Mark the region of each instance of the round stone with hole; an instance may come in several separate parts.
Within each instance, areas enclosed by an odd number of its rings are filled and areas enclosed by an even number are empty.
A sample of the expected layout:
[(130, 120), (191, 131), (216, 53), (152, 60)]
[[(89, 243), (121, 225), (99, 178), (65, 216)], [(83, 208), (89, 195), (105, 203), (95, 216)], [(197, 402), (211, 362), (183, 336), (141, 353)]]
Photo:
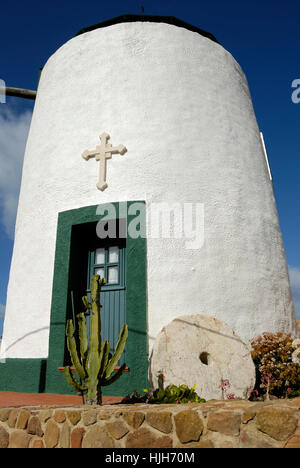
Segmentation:
[(255, 387), (255, 368), (249, 349), (234, 332), (230, 327), (215, 318), (201, 315), (188, 315), (176, 318), (161, 330), (154, 343), (150, 360), (150, 383), (152, 388), (165, 387), (172, 384), (177, 385), (185, 384), (191, 387), (197, 384), (196, 391), (199, 396), (207, 400), (214, 399), (222, 399), (247, 398), (250, 391)]

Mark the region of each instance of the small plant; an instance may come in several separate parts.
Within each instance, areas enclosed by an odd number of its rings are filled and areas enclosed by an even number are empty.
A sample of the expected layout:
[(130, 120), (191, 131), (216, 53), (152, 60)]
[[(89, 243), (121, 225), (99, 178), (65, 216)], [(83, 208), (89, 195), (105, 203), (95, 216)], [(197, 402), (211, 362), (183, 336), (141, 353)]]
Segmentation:
[(147, 392), (143, 394), (138, 393), (135, 389), (133, 392), (122, 399), (121, 403), (124, 404), (146, 403), (150, 402), (149, 401), (150, 395), (151, 394)]
[(255, 390), (250, 397), (255, 398), (260, 398), (269, 399), (271, 395), (280, 398), (295, 397), (300, 395), (300, 366), (297, 357), (300, 352), (299, 346), (300, 341), (293, 338), (290, 334), (285, 334), (280, 332), (275, 334), (271, 333), (265, 333), (252, 342), (252, 357), (256, 366), (257, 380)]
[(227, 392), (231, 385), (228, 379), (221, 379), (221, 382), (219, 387), (222, 391), (222, 398), (223, 400), (227, 399), (228, 400), (232, 400), (237, 399), (234, 393), (229, 393)]
[(270, 389), (272, 382), (275, 382), (275, 378), (273, 377), (271, 373), (267, 373), (266, 370), (263, 370), (261, 374), (260, 384), (260, 388), (265, 390), (265, 400), (269, 400), (270, 398)]
[(154, 391), (150, 398), (149, 403), (162, 404), (160, 403), (169, 404), (176, 404), (193, 402), (202, 403), (206, 401), (199, 397), (195, 391), (196, 385), (194, 385), (191, 389), (185, 385), (175, 386), (177, 385), (169, 385), (164, 389), (160, 388)]
[(130, 395), (129, 395), (122, 400), (122, 403), (138, 403), (161, 404), (179, 404), (192, 402), (203, 403), (206, 401), (199, 397), (195, 391), (196, 385), (191, 388), (185, 385), (178, 386), (174, 385), (168, 385), (164, 390), (162, 387), (142, 395), (135, 391)]
[(128, 326), (124, 324), (121, 330), (114, 354), (110, 354), (110, 346), (107, 339), (101, 344), (101, 339), (100, 294), (102, 285), (105, 284), (105, 280), (100, 278), (99, 274), (92, 277), (91, 287), (91, 302), (89, 302), (87, 297), (83, 297), (84, 306), (91, 311), (90, 334), (90, 339), (88, 336), (85, 314), (81, 313), (77, 315), (79, 331), (80, 351), (80, 355), (78, 354), (76, 340), (74, 334), (74, 326), (72, 320), (68, 320), (66, 329), (67, 345), (72, 362), (80, 381), (73, 375), (70, 366), (66, 366), (64, 370), (67, 382), (79, 393), (83, 396), (87, 393), (87, 399), (86, 403), (90, 405), (102, 404), (102, 391), (101, 387), (110, 385), (120, 377), (126, 368), (126, 364), (123, 364), (115, 373), (115, 368), (124, 350), (128, 334)]

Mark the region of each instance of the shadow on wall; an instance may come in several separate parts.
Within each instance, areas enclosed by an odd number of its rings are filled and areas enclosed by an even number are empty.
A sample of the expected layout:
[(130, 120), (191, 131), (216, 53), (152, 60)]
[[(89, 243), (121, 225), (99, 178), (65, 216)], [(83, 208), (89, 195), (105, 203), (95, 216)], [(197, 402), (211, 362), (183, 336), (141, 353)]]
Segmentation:
[(47, 360), (45, 359), (44, 358), (41, 362), (40, 372), (39, 387), (39, 393), (44, 393), (46, 388), (46, 382), (47, 364)]

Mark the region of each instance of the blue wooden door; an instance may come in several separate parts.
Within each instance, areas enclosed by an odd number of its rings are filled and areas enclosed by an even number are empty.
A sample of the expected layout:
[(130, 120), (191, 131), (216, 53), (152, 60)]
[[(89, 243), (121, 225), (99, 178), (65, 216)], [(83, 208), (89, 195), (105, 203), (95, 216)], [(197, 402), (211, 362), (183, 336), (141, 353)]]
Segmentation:
[[(93, 275), (98, 275), (106, 280), (106, 284), (102, 287), (100, 296), (101, 310), (102, 340), (109, 340), (112, 353), (117, 343), (120, 331), (124, 323), (126, 323), (126, 306), (125, 302), (126, 298), (125, 258), (125, 243), (117, 240), (111, 241), (104, 244), (103, 241), (90, 250), (88, 256), (88, 264), (87, 295), (90, 296), (90, 284)], [(126, 349), (118, 364), (121, 365), (125, 362)], [(88, 313), (87, 319), (87, 323), (89, 327), (90, 318)]]

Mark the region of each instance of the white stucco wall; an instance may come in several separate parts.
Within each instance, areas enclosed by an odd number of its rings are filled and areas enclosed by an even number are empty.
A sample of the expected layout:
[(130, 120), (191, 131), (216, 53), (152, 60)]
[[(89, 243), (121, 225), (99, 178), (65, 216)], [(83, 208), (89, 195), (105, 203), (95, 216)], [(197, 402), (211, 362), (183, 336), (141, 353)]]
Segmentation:
[[(136, 23), (115, 24), (71, 39), (49, 59), (42, 73), (25, 155), (14, 250), (9, 283), (4, 331), (7, 358), (45, 358), (48, 354), (49, 325), (57, 220), (57, 212), (111, 201), (146, 200), (148, 204), (161, 201), (203, 203), (205, 211), (205, 242), (200, 250), (186, 250), (184, 239), (148, 239), (148, 319), (150, 346), (161, 327), (180, 315), (197, 313), (216, 317), (229, 325), (246, 341), (264, 331), (278, 331), (295, 332), (295, 322), (286, 261), (271, 184), (246, 79), (238, 64), (223, 47), (191, 31), (162, 23)], [(122, 143), (129, 149), (125, 156), (115, 155), (108, 162), (108, 189), (102, 193), (96, 189), (98, 166), (94, 160), (84, 161), (81, 156), (82, 151), (97, 146), (99, 133), (108, 132), (114, 145)]]

